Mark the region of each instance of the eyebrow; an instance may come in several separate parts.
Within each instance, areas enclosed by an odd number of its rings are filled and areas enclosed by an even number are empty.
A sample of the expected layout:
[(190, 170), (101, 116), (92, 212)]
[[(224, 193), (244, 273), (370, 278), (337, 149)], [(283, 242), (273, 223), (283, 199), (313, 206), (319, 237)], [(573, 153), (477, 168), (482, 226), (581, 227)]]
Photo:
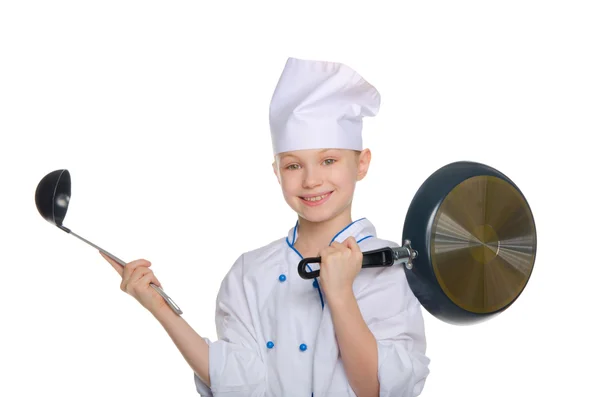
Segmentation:
[[(318, 153), (319, 155), (329, 151), (339, 150), (337, 149), (331, 148), (327, 148), (325, 149), (321, 149)], [(292, 157), (298, 159), (298, 157), (292, 154), (286, 154), (279, 159), (282, 161), (288, 157)]]

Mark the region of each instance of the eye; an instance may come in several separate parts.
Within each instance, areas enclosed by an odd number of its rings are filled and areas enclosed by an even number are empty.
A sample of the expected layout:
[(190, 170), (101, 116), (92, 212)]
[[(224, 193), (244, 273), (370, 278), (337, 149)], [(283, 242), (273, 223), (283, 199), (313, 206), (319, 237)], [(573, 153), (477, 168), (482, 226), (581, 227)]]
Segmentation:
[(292, 170), (298, 169), (299, 165), (297, 164), (292, 164), (287, 166), (286, 165), (285, 169)]
[(325, 160), (324, 161), (325, 165), (330, 165), (332, 164), (337, 160), (333, 159), (327, 159)]

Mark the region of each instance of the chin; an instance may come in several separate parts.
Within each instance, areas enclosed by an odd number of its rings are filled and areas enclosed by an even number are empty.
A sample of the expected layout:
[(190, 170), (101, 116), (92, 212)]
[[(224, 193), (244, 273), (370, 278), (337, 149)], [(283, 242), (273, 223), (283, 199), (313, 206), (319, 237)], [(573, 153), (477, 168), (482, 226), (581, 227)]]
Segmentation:
[(311, 209), (301, 209), (300, 211), (296, 211), (298, 215), (310, 222), (316, 223), (320, 223), (328, 221), (335, 218), (341, 211), (335, 211), (335, 209), (326, 209), (315, 208)]
[(320, 223), (325, 222), (333, 218), (334, 217), (330, 215), (332, 214), (314, 214), (303, 212), (305, 213), (299, 213), (299, 217), (300, 216), (306, 220), (313, 223)]

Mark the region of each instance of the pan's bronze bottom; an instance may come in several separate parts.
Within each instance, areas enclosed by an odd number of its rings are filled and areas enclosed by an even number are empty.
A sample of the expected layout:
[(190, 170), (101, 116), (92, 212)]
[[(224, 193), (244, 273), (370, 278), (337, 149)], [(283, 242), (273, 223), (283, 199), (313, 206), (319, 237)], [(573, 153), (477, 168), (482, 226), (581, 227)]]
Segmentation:
[(491, 313), (510, 305), (519, 295), (525, 287), (533, 268), (536, 244), (534, 220), (528, 204), (518, 190), (505, 180), (492, 176), (477, 176), (468, 179), (457, 185), (445, 198), (436, 214), (431, 232), (431, 255), (434, 272), (443, 291), (457, 306), (474, 313)]

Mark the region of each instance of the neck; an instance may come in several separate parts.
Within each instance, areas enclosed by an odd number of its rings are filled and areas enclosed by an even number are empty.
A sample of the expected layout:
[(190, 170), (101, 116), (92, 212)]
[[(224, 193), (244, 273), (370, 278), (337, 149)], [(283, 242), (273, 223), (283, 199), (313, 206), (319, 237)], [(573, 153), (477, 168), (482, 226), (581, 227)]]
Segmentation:
[(318, 252), (329, 245), (334, 236), (345, 227), (352, 222), (349, 207), (348, 210), (343, 212), (332, 219), (322, 222), (312, 222), (300, 217), (298, 219), (298, 236), (294, 245), (301, 253), (305, 257), (311, 257), (318, 256)]

